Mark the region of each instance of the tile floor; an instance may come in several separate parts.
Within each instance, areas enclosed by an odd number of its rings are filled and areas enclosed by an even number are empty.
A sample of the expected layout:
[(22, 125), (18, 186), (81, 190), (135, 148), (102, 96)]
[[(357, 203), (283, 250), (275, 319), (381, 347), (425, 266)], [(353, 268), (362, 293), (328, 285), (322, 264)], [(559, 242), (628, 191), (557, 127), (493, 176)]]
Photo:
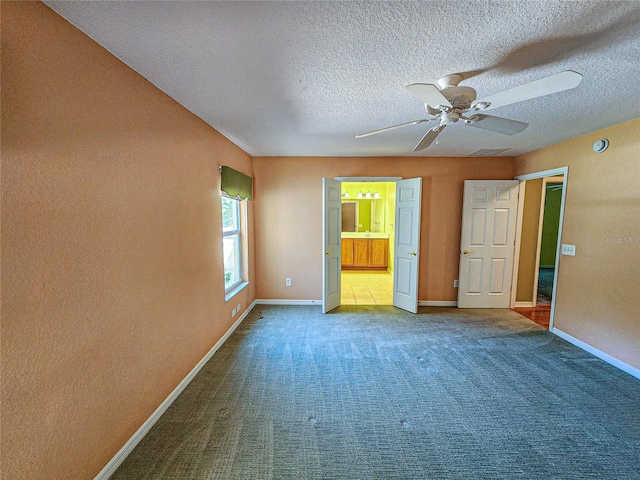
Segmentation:
[(341, 275), (341, 305), (392, 305), (393, 276), (387, 272), (375, 272), (343, 271)]

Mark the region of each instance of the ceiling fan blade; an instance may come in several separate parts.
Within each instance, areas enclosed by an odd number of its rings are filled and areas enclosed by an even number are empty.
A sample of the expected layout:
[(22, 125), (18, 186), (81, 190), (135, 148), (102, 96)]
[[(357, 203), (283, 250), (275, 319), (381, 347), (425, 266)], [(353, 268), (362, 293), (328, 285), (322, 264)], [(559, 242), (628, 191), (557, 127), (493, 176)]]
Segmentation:
[(423, 137), (417, 145), (413, 149), (414, 152), (425, 149), (431, 145), (431, 144), (436, 138), (439, 134), (444, 128), (446, 126), (437, 126), (430, 129)]
[(355, 138), (361, 138), (391, 130), (402, 127), (410, 125), (414, 125), (429, 121), (428, 119), (422, 119), (413, 121), (400, 124), (380, 129), (360, 134), (356, 135)]
[(432, 108), (435, 108), (440, 105), (452, 108), (451, 104), (435, 85), (431, 84), (413, 84), (406, 86), (408, 91), (419, 98)]
[(568, 70), (516, 87), (476, 100), (473, 104), (490, 103), (484, 110), (496, 108), (531, 99), (567, 90), (577, 87), (582, 79), (582, 74)]
[(500, 117), (481, 114), (475, 114), (469, 118), (467, 125), (474, 127), (499, 133), (509, 135), (513, 135), (521, 132), (528, 127), (527, 123), (517, 121)]

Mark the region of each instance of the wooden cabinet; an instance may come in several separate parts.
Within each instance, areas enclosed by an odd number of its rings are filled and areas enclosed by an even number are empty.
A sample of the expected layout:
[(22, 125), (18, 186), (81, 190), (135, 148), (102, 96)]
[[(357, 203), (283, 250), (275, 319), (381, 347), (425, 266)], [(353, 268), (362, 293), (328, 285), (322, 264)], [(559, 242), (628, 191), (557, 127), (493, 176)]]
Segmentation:
[(353, 239), (354, 247), (354, 266), (359, 267), (363, 267), (368, 266), (369, 262), (369, 249), (370, 239)]
[(386, 269), (388, 262), (388, 239), (370, 239), (371, 245), (369, 260), (369, 266), (382, 267)]
[(341, 249), (342, 265), (343, 267), (348, 266), (352, 266), (354, 263), (354, 244), (353, 239), (342, 239), (341, 244)]
[(388, 263), (388, 239), (356, 238), (342, 238), (342, 268), (346, 270), (386, 270)]

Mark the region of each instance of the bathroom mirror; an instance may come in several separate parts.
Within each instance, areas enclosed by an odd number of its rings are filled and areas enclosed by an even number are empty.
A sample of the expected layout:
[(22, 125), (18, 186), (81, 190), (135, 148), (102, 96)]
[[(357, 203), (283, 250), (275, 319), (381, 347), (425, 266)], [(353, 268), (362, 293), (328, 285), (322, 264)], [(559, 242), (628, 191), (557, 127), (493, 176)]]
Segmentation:
[(385, 208), (384, 201), (372, 199), (359, 199), (355, 200), (342, 200), (342, 232), (373, 232), (384, 233), (384, 218)]
[(383, 182), (371, 181), (357, 182), (343, 181), (341, 186), (342, 206), (342, 232), (354, 232), (389, 233), (385, 228), (392, 228), (384, 223), (389, 219), (393, 219), (393, 211), (395, 203), (395, 182)]

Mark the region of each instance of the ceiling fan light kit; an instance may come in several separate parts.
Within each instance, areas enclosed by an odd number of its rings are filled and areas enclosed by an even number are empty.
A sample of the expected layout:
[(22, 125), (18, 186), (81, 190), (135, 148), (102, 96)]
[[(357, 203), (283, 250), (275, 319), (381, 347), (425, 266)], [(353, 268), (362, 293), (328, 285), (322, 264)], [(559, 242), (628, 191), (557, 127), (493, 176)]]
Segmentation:
[[(484, 111), (567, 90), (577, 87), (582, 79), (582, 74), (568, 70), (476, 100), (477, 94), (472, 87), (458, 85), (464, 78), (459, 74), (451, 74), (440, 78), (435, 84), (411, 84), (406, 87), (408, 91), (424, 102), (425, 109), (431, 118), (412, 121), (357, 135), (356, 139), (384, 132), (409, 125), (414, 125), (425, 122), (439, 120), (439, 126), (430, 128), (414, 148), (413, 151), (423, 150), (430, 146), (444, 128), (461, 120), (469, 126), (507, 135), (513, 135), (521, 132), (528, 127), (527, 123), (490, 115), (480, 114), (464, 115), (470, 112)], [(606, 150), (608, 143), (602, 151)]]

